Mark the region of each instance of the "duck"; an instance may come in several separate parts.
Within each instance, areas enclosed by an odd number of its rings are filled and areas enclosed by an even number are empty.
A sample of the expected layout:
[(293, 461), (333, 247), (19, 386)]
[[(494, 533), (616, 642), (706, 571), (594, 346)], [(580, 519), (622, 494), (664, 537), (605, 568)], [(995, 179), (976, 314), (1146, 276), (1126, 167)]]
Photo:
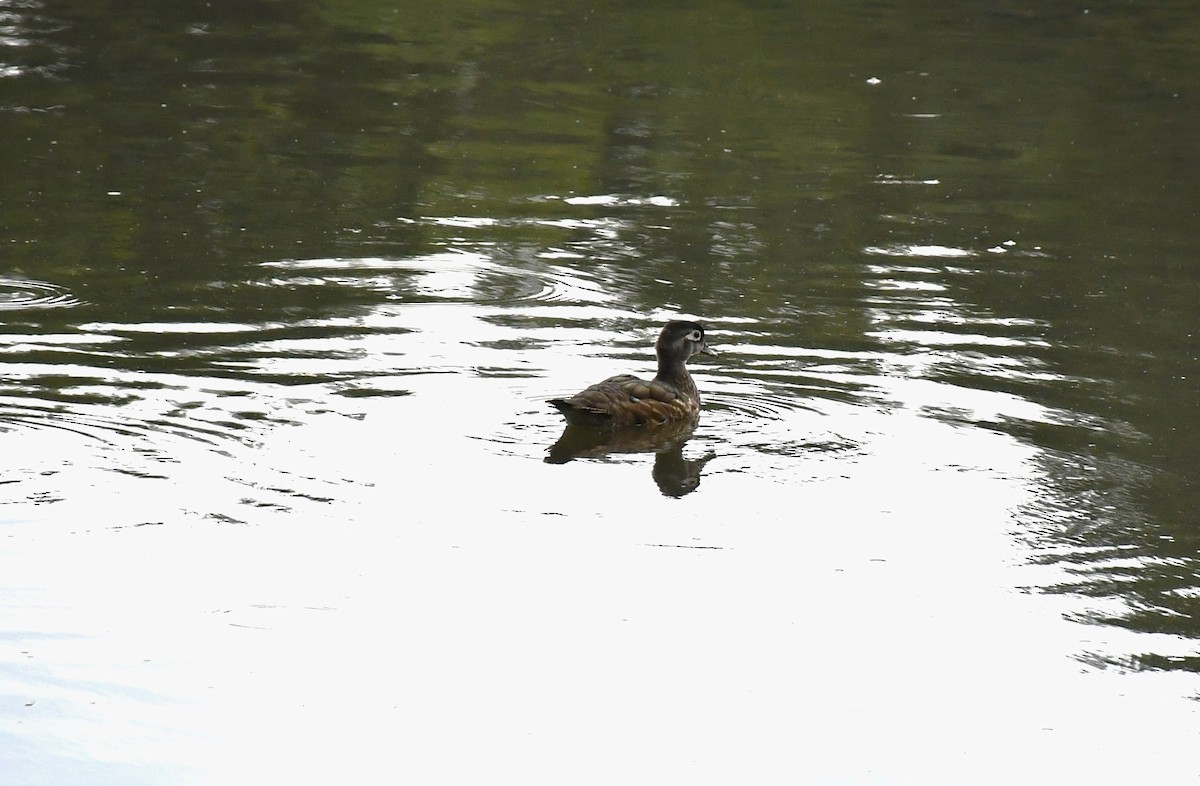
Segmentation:
[(688, 320), (670, 320), (662, 329), (655, 344), (658, 365), (655, 377), (648, 381), (629, 374), (613, 376), (568, 397), (547, 400), (564, 416), (569, 425), (614, 428), (657, 425), (698, 420), (701, 397), (685, 363), (696, 354), (718, 355), (706, 342), (706, 328), (702, 323)]

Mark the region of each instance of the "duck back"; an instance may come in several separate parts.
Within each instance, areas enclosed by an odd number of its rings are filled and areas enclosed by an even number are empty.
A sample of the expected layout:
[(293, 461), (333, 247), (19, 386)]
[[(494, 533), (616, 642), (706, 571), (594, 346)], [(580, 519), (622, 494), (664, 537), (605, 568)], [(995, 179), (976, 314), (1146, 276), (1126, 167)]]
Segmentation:
[(607, 427), (660, 424), (694, 419), (699, 414), (699, 403), (694, 384), (689, 385), (690, 390), (682, 389), (680, 385), (658, 379), (648, 381), (626, 374), (612, 377), (594, 385), (570, 397), (550, 400), (570, 424)]

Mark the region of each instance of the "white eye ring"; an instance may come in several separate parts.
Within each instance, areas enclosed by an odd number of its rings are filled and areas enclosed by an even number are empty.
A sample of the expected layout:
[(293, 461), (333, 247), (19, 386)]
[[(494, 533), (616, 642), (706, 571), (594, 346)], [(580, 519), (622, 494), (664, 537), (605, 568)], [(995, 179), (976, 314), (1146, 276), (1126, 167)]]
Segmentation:
[(702, 332), (699, 330), (693, 330), (689, 336), (690, 341), (701, 341), (703, 338)]

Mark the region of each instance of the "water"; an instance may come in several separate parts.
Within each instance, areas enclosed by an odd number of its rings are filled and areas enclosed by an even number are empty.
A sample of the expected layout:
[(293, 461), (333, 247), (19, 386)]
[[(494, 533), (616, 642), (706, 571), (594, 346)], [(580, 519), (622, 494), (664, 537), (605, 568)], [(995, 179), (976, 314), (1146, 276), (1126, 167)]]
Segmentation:
[[(5, 783), (471, 782), (519, 772), (526, 782), (882, 783), (1196, 782), (1197, 715), (1196, 336), (1196, 27), (1184, 4), (1056, 10), (1032, 4), (916, 10), (896, 4), (624, 6), (479, 4), (437, 10), (371, 2), (138, 5), (50, 2), (0, 5), (0, 109), (5, 177), (0, 184), (0, 769)], [(651, 373), (657, 329), (679, 315), (702, 319), (720, 356), (691, 364), (705, 404), (698, 429), (619, 443), (571, 438), (546, 400), (620, 372)]]

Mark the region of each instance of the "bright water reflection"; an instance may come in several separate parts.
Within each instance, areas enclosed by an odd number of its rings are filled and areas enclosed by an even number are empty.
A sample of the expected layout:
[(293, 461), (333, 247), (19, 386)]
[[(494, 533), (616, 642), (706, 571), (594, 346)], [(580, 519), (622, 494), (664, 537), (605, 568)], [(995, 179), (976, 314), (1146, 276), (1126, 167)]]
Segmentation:
[[(518, 771), (527, 782), (852, 783), (1187, 782), (1197, 730), (1194, 390), (1196, 276), (1191, 181), (1170, 175), (1196, 151), (1171, 144), (1190, 110), (1155, 79), (1111, 73), (1100, 109), (1076, 95), (1111, 48), (1127, 48), (1181, 81), (1179, 42), (1139, 39), (1166, 11), (1074, 17), (1033, 7), (976, 15), (967, 35), (954, 9), (697, 7), (690, 9), (403, 9), (364, 0), (329, 9), (300, 2), (155, 10), (50, 1), (7, 9), (0, 121), (10, 140), (0, 239), (0, 538), (0, 770), (11, 783), (475, 782)], [(705, 405), (697, 430), (604, 444), (568, 433), (545, 400), (619, 372), (648, 373), (660, 324), (680, 314), (705, 320), (720, 357), (692, 365)], [(1122, 139), (1154, 118), (1128, 169)]]
[[(81, 322), (70, 332), (12, 335), (3, 413), (10, 458), (5, 492), (9, 534), (3, 573), (15, 636), (7, 662), (11, 694), (30, 698), (9, 717), (37, 718), (35, 744), (54, 765), (45, 780), (24, 769), (25, 783), (82, 780), (108, 761), (126, 782), (230, 776), (227, 763), (252, 761), (308, 783), (341, 772), (369, 779), (398, 736), (412, 772), (430, 772), (471, 738), (490, 767), (518, 766), (527, 751), (557, 751), (547, 768), (585, 757), (592, 718), (622, 718), (615, 742), (641, 763), (700, 775), (675, 756), (703, 761), (704, 775), (772, 777), (778, 762), (758, 771), (735, 752), (806, 737), (880, 740), (869, 766), (931, 774), (908, 742), (886, 743), (919, 705), (924, 724), (971, 758), (1001, 745), (1041, 751), (1116, 739), (1104, 713), (1125, 687), (1079, 676), (1077, 663), (1103, 664), (1147, 648), (1168, 660), (1188, 655), (1188, 641), (1168, 635), (1127, 640), (1114, 628), (1081, 637), (1058, 618), (1120, 611), (1032, 601), (1014, 590), (1063, 580), (1031, 565), (1022, 537), (1114, 502), (1078, 495), (1048, 453), (1009, 433), (1012, 425), (1090, 427), (1070, 412), (965, 379), (1058, 385), (1064, 378), (1026, 353), (1046, 348), (1037, 321), (978, 313), (935, 282), (964, 273), (918, 263), (865, 267), (863, 304), (876, 344), (838, 350), (791, 345), (765, 321), (707, 314), (722, 357), (694, 368), (708, 405), (700, 427), (675, 455), (694, 471), (696, 506), (663, 495), (659, 457), (632, 451), (546, 464), (562, 426), (541, 400), (617, 369), (648, 370), (648, 346), (666, 312), (641, 316), (606, 305), (602, 284), (555, 253), (516, 267), (453, 243), (444, 253), (413, 258), (270, 260), (246, 280), (221, 287), (358, 288), (378, 293), (376, 306), (250, 322)], [(1162, 677), (1123, 700), (1130, 714), (1180, 714), (1164, 702), (1193, 688)], [(810, 751), (795, 771), (816, 779), (839, 777), (849, 748)], [(778, 738), (747, 737), (738, 718), (773, 717), (816, 704), (822, 715), (770, 723)], [(969, 731), (955, 721), (984, 705), (988, 719)], [(479, 771), (460, 759), (447, 782)], [(953, 782), (958, 769), (931, 772), (932, 782)], [(1000, 767), (992, 783), (1019, 776), (1018, 769)], [(330, 752), (297, 756), (296, 742)], [(627, 707), (658, 707), (637, 721)], [(1163, 745), (1159, 732), (1132, 744)]]

